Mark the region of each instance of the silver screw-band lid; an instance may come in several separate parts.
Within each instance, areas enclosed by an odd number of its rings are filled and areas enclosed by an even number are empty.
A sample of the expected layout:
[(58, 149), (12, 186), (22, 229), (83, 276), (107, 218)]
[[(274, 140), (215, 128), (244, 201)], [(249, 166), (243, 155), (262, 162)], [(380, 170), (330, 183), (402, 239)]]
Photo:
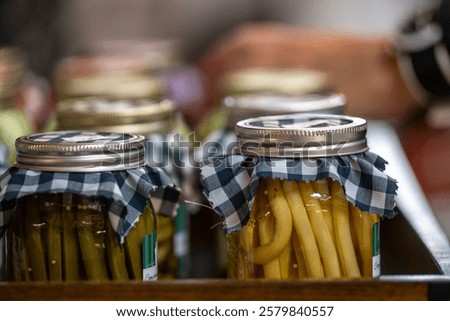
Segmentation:
[(318, 114), (308, 114), (303, 113), (286, 115), (260, 117), (249, 119), (238, 122), (235, 128), (240, 154), (258, 156), (303, 158), (308, 157), (323, 157), (354, 154), (364, 152), (369, 149), (366, 141), (367, 121), (361, 118), (342, 115)]
[(112, 171), (131, 169), (146, 165), (145, 152), (145, 140), (144, 136), (133, 134), (100, 132), (78, 131), (57, 131), (51, 132), (39, 133), (20, 137), (16, 139), (16, 147), (17, 153), (15, 166), (38, 171), (83, 172)]

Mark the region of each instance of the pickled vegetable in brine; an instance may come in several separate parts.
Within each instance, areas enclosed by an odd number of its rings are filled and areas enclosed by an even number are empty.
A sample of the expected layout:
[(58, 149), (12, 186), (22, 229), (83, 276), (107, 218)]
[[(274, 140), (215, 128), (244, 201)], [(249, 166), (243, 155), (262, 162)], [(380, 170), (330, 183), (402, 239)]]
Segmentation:
[(42, 281), (119, 280), (142, 279), (142, 241), (145, 235), (155, 232), (155, 217), (147, 206), (144, 211), (126, 239), (125, 245), (120, 244), (118, 236), (111, 226), (108, 216), (108, 203), (102, 198), (90, 198), (80, 195), (58, 193), (54, 194), (31, 195), (21, 198), (16, 207), (5, 236), (6, 244), (5, 258), (6, 266), (6, 279), (13, 281)]
[(262, 278), (270, 279), (335, 278), (357, 278), (378, 276), (379, 271), (374, 268), (375, 247), (374, 226), (379, 220), (378, 216), (361, 211), (347, 201), (343, 188), (338, 182), (330, 179), (324, 179), (311, 182), (303, 182), (264, 178), (261, 182), (253, 203), (249, 220), (241, 230), (228, 234), (229, 277), (241, 279)]

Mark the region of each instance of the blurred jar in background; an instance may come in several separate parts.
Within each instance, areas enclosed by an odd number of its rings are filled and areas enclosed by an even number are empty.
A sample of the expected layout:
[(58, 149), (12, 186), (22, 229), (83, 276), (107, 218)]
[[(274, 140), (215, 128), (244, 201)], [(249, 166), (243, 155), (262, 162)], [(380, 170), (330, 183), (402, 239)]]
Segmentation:
[(131, 57), (111, 56), (80, 56), (65, 58), (59, 63), (55, 77), (55, 85), (58, 95), (58, 100), (62, 100), (71, 98), (90, 97), (101, 97), (113, 99), (128, 98), (128, 99), (157, 98), (163, 97), (163, 85), (161, 79), (144, 75), (142, 69), (142, 63), (139, 59), (135, 59)]
[(128, 59), (140, 64), (139, 70), (145, 75), (161, 79), (163, 96), (171, 100), (183, 116), (181, 125), (187, 136), (191, 131), (189, 124), (193, 122), (185, 117), (190, 117), (204, 98), (205, 82), (197, 67), (185, 59), (185, 49), (180, 40), (173, 38), (154, 38), (146, 40), (106, 40), (98, 41), (89, 47), (87, 51), (100, 55), (116, 55), (123, 58)]
[[(146, 153), (148, 162), (152, 166), (163, 168), (182, 190), (184, 199), (192, 199), (194, 191), (192, 189), (193, 166), (189, 157), (190, 152), (188, 142), (185, 138), (180, 138), (178, 114), (172, 102), (168, 100), (130, 99), (108, 99), (91, 97), (87, 98), (69, 99), (59, 102), (56, 110), (57, 130), (88, 130), (140, 134), (146, 137)], [(189, 273), (189, 213), (183, 203), (181, 203), (175, 218), (164, 216), (158, 216), (158, 256), (159, 274), (161, 279), (187, 277)]]
[(15, 160), (15, 149), (14, 145), (16, 138), (25, 135), (32, 133), (34, 129), (33, 124), (30, 118), (23, 109), (20, 109), (16, 101), (23, 79), (26, 67), (23, 59), (18, 49), (10, 47), (0, 48), (0, 141), (5, 145), (9, 152), (8, 164), (13, 164)]
[[(329, 91), (330, 87), (324, 74), (318, 71), (301, 68), (278, 68), (253, 67), (239, 69), (226, 73), (219, 79), (217, 89), (219, 91), (218, 96), (224, 98), (230, 96), (241, 94), (273, 94), (283, 96), (295, 96), (313, 93), (317, 93)], [(222, 106), (211, 106), (212, 109), (211, 116), (197, 126), (196, 131), (200, 138), (203, 139), (215, 129), (226, 126), (227, 120), (227, 109)]]
[(17, 95), (16, 103), (19, 108), (23, 110), (31, 122), (35, 132), (40, 131), (47, 126), (47, 124), (53, 112), (55, 105), (55, 98), (54, 91), (49, 81), (44, 77), (38, 75), (28, 70), (25, 75), (23, 83)]
[[(164, 168), (182, 190), (184, 200), (197, 201), (199, 190), (195, 185), (197, 175), (193, 160), (192, 152), (188, 138), (190, 131), (183, 118), (179, 107), (188, 101), (186, 93), (191, 93), (190, 83), (196, 84), (195, 72), (183, 65), (180, 49), (175, 41), (162, 39), (149, 41), (120, 40), (114, 41), (100, 41), (94, 46), (88, 49), (90, 55), (66, 58), (60, 63), (55, 76), (55, 85), (58, 91), (59, 101), (56, 113), (58, 129), (90, 129), (137, 133), (144, 135), (147, 139), (148, 160), (151, 165)], [(187, 206), (182, 201), (174, 222), (165, 222), (168, 218), (161, 218), (158, 222), (166, 227), (159, 238), (161, 244), (160, 255), (160, 272), (169, 278), (188, 276), (190, 267), (189, 261), (189, 215), (197, 211), (196, 206), (191, 205)]]
[[(82, 56), (73, 56), (65, 58), (58, 64), (54, 78), (58, 96), (58, 100), (77, 97), (84, 97), (135, 98), (139, 99), (146, 98), (156, 99), (169, 98), (175, 105), (182, 115), (189, 114), (185, 111), (194, 110), (203, 98), (204, 86), (202, 77), (195, 66), (186, 62), (183, 56), (184, 51), (177, 39), (155, 38), (147, 40), (100, 40), (85, 48), (86, 54)], [(181, 127), (187, 136), (191, 131), (183, 117)]]
[(299, 68), (246, 68), (227, 73), (222, 78), (219, 85), (221, 92), (229, 95), (247, 93), (276, 93), (286, 95), (293, 95), (318, 92), (322, 92), (329, 89), (329, 85), (323, 73), (317, 71)]

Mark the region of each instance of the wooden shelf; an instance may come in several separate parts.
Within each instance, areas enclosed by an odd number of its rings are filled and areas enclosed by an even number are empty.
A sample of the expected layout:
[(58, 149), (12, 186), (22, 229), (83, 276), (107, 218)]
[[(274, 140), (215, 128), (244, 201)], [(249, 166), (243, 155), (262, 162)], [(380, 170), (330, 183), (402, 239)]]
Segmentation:
[(353, 300), (445, 300), (450, 299), (450, 278), (430, 278), (420, 279), (407, 278), (396, 280), (346, 280), (324, 281), (311, 280), (279, 281), (256, 280), (246, 281), (219, 279), (208, 279), (202, 280), (192, 279), (168, 281), (144, 282), (94, 282), (60, 283), (54, 282), (42, 283), (38, 282), (22, 283), (4, 282), (0, 284), (0, 300), (14, 300), (26, 301), (30, 300), (107, 301), (134, 301), (138, 300), (147, 301), (184, 301), (188, 300), (213, 301), (274, 300), (293, 300), (297, 301), (308, 300)]

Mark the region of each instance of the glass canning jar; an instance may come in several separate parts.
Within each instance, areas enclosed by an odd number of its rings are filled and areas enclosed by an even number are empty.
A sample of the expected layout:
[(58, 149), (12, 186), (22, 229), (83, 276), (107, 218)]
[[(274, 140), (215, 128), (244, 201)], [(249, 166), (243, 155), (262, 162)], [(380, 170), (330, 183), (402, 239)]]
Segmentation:
[(168, 100), (138, 99), (128, 99), (92, 98), (85, 98), (69, 99), (58, 102), (55, 112), (57, 130), (91, 130), (124, 133), (135, 133), (143, 135), (147, 135), (155, 133), (171, 133), (177, 124), (177, 116), (175, 108), (172, 102)]
[[(365, 136), (367, 125), (365, 119), (340, 115), (318, 114), (295, 114), (254, 118), (237, 122), (236, 135), (239, 144), (234, 153), (202, 169), (207, 194), (215, 209), (222, 216), (228, 244), (228, 277), (240, 279), (263, 278), (267, 279), (340, 278), (371, 278), (380, 276), (380, 241), (379, 237), (380, 217), (394, 217), (394, 197), (397, 188), (396, 181), (383, 173), (386, 162), (378, 156), (369, 152)], [(223, 201), (224, 193), (230, 197), (228, 202)], [(216, 181), (220, 181), (221, 187), (217, 187)]]
[(325, 74), (321, 71), (303, 68), (264, 67), (251, 67), (232, 71), (224, 75), (219, 81), (219, 87), (224, 96), (239, 94), (260, 93), (276, 93), (284, 95), (298, 95), (311, 93), (324, 92), (330, 90), (331, 86)]
[[(214, 131), (203, 140), (202, 147), (196, 154), (196, 159), (201, 160), (230, 153), (237, 144), (235, 130), (236, 123), (242, 120), (255, 117), (286, 114), (301, 113), (315, 113), (344, 114), (347, 101), (344, 95), (336, 93), (315, 93), (293, 94), (289, 95), (278, 93), (261, 93), (244, 93), (232, 95), (225, 97), (222, 102), (222, 106), (226, 111), (226, 122), (224, 127)], [(222, 250), (226, 247), (226, 241), (220, 230), (216, 238), (218, 244), (216, 254), (219, 258), (217, 260), (222, 275), (226, 269), (226, 251)]]
[[(229, 108), (224, 108), (222, 101), (230, 96), (243, 96), (247, 95), (258, 96), (270, 95), (279, 96), (299, 96), (317, 93), (327, 93), (333, 90), (326, 76), (323, 72), (316, 70), (301, 68), (271, 67), (252, 67), (248, 68), (244, 68), (229, 72), (222, 76), (218, 81), (218, 101), (214, 103), (213, 109), (209, 116), (196, 127), (196, 132), (202, 140), (217, 129), (226, 126)], [(264, 116), (264, 114), (250, 116), (255, 117)]]
[(95, 97), (99, 98), (122, 99), (137, 99), (160, 98), (164, 96), (164, 82), (161, 78), (154, 75), (147, 75), (143, 73), (141, 59), (123, 56), (110, 55), (95, 55), (91, 56), (74, 56), (65, 58), (58, 63), (54, 77), (59, 100), (64, 100), (72, 98)]
[[(15, 165), (9, 168), (7, 174), (2, 177), (0, 197), (2, 225), (0, 230), (5, 237), (4, 266), (4, 279), (11, 281), (23, 281), (116, 280), (155, 280), (158, 276), (158, 267), (156, 254), (157, 220), (153, 206), (152, 192), (171, 186), (175, 188), (169, 178), (162, 172), (147, 165), (145, 158), (145, 138), (141, 135), (82, 131), (57, 131), (35, 134), (18, 138), (16, 142), (17, 157)], [(175, 207), (167, 208), (167, 202), (159, 202), (170, 212)]]

